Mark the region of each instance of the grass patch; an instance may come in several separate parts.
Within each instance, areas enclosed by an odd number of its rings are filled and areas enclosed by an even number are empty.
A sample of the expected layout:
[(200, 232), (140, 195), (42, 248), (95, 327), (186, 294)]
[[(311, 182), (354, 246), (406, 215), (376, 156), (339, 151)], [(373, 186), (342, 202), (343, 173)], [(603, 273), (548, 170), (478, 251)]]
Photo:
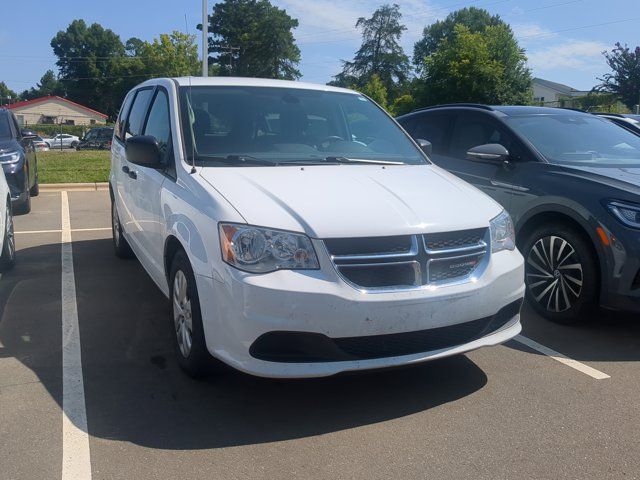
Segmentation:
[(71, 150), (59, 151), (54, 150), (46, 152), (38, 152), (37, 157), (38, 165), (39, 183), (45, 184), (54, 183), (74, 183), (107, 182), (109, 177), (111, 152), (108, 150), (101, 150), (97, 151), (87, 150), (79, 151)]

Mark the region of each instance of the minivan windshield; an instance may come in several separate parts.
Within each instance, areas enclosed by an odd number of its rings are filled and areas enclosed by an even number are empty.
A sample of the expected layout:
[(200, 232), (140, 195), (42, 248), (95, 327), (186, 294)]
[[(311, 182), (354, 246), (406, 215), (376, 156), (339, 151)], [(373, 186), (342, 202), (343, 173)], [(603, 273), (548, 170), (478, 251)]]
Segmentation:
[(505, 121), (517, 132), (529, 140), (548, 161), (552, 163), (609, 167), (619, 167), (640, 166), (640, 137), (621, 127), (605, 119), (585, 114), (574, 114), (546, 115), (527, 115), (506, 117)]
[(381, 164), (426, 164), (426, 158), (397, 125), (379, 107), (362, 95), (291, 88), (218, 86), (198, 86), (180, 88), (182, 124), (188, 157), (195, 155), (197, 161), (216, 166), (268, 166), (290, 164), (376, 163)]

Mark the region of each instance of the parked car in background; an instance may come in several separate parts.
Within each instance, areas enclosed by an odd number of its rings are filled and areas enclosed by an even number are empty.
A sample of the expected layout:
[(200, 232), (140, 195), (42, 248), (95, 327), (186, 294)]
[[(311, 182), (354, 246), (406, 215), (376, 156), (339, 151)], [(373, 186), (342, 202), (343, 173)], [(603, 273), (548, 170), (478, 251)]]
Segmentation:
[(520, 332), (519, 312), (524, 292), (523, 258), (517, 250), (511, 218), (495, 201), (429, 162), (421, 150), (387, 113), (358, 92), (322, 85), (250, 78), (203, 78), (151, 79), (127, 94), (115, 128), (110, 180), (114, 250), (119, 257), (134, 254), (171, 303), (170, 320), (178, 362), (189, 375), (200, 375), (214, 357), (242, 371), (266, 377), (317, 377), (345, 371), (387, 367), (421, 362), (503, 342)]
[(44, 140), (51, 149), (58, 148), (76, 148), (80, 141), (79, 137), (73, 135), (67, 134), (58, 134), (50, 138)]
[(28, 213), (31, 208), (31, 196), (37, 196), (39, 192), (37, 164), (36, 154), (32, 136), (29, 131), (21, 132), (17, 120), (14, 114), (8, 110), (0, 108), (0, 161), (10, 190), (14, 213)]
[[(0, 210), (0, 273), (13, 267), (15, 260), (15, 244), (13, 220), (11, 198), (11, 194), (4, 174), (0, 174), (0, 204), (2, 207)], [(0, 119), (0, 124), (3, 122)]]
[(48, 145), (44, 140), (43, 138), (39, 136), (35, 136), (33, 139), (33, 143), (36, 150), (37, 151), (49, 151), (50, 149)]
[(76, 147), (77, 150), (90, 149), (95, 149), (99, 150), (110, 149), (112, 141), (114, 130), (112, 127), (99, 127), (90, 130), (80, 141)]
[(559, 322), (575, 322), (587, 318), (600, 305), (611, 308), (640, 311), (640, 137), (597, 116), (576, 111), (539, 107), (467, 105), (455, 104), (426, 108), (400, 117), (398, 121), (413, 137), (431, 141), (433, 152), (431, 157), (434, 162), (484, 191), (502, 204), (514, 218), (518, 245), (526, 260), (527, 299), (543, 317)]
[(614, 123), (640, 136), (640, 121), (634, 119), (630, 117), (619, 114), (603, 113), (596, 112), (595, 115), (605, 118)]

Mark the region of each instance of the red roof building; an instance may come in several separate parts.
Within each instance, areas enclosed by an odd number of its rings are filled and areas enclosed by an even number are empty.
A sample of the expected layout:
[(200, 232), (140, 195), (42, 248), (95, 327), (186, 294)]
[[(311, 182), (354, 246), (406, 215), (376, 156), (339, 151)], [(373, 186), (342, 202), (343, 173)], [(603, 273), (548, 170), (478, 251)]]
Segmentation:
[(107, 115), (64, 98), (56, 96), (46, 96), (27, 101), (23, 101), (3, 106), (13, 111), (21, 125), (46, 124), (89, 125), (94, 125), (105, 124), (107, 119)]

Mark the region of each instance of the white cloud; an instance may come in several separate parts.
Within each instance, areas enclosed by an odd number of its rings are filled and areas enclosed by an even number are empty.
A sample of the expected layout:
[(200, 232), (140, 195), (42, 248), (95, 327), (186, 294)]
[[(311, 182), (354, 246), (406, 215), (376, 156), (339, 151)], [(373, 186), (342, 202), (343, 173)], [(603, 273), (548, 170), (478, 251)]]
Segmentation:
[(602, 70), (604, 63), (604, 58), (601, 53), (606, 50), (609, 46), (601, 42), (593, 41), (571, 40), (564, 40), (563, 43), (557, 43), (553, 45), (527, 52), (529, 66), (535, 71), (546, 71), (558, 69), (570, 69), (587, 71)]
[(511, 27), (517, 39), (522, 43), (528, 43), (535, 40), (548, 40), (557, 36), (558, 35), (545, 28), (533, 23), (528, 23), (524, 24), (511, 24)]

